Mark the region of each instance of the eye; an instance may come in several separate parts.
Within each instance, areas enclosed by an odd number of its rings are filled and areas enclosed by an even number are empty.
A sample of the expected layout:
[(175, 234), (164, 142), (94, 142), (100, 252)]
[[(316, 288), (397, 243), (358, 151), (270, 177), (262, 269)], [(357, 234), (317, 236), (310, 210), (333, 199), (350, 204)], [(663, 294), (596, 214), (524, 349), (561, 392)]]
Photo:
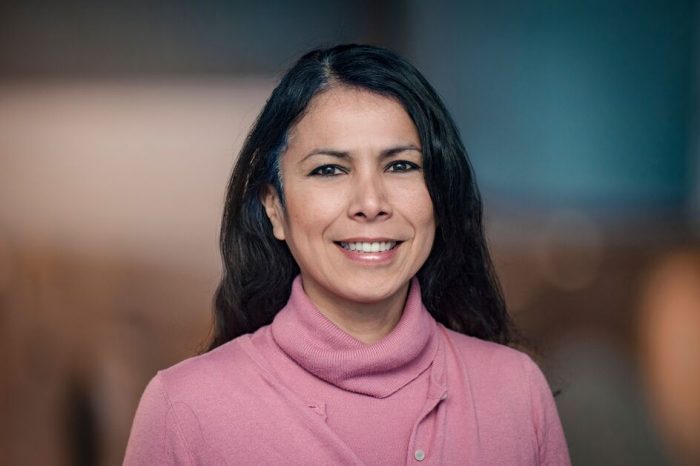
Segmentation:
[(340, 175), (346, 172), (341, 166), (335, 165), (323, 165), (316, 168), (309, 173), (309, 176), (313, 176), (330, 177)]
[(406, 172), (414, 170), (418, 170), (421, 168), (417, 164), (409, 161), (403, 160), (399, 160), (390, 163), (385, 170), (395, 172)]

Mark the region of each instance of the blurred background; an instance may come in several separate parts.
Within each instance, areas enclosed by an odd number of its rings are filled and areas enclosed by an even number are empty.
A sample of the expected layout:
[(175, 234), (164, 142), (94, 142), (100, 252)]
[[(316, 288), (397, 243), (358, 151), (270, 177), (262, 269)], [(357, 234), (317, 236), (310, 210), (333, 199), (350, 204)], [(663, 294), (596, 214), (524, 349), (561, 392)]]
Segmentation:
[(0, 3), (0, 465), (121, 465), (133, 413), (143, 388), (155, 372), (199, 351), (208, 334), (212, 295), (220, 273), (217, 240), (225, 186), (243, 138), (281, 73), (309, 48), (341, 42), (367, 42), (393, 48), (419, 67), (442, 95), (460, 128), (483, 192), (490, 242), (511, 312), (555, 390), (574, 465), (700, 465), (700, 131), (698, 6), (696, 1), (627, 0), (437, 1), (138, 1), (107, 2), (26, 0)]

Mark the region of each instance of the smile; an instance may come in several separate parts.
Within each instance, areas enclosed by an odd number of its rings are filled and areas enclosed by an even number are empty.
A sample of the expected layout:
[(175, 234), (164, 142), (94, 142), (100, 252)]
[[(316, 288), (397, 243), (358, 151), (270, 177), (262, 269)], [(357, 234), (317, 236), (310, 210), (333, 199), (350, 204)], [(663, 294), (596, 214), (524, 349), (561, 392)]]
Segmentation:
[(372, 253), (383, 252), (388, 251), (396, 247), (398, 243), (397, 241), (388, 241), (384, 242), (341, 242), (339, 243), (342, 248), (346, 250), (362, 253)]

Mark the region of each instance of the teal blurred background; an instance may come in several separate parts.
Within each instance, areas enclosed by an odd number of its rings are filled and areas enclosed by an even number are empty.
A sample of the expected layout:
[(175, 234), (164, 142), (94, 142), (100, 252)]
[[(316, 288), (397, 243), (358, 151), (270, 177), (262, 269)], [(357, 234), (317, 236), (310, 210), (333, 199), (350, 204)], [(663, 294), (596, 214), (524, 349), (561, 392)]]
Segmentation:
[(700, 193), (698, 4), (694, 1), (415, 1), (199, 1), (49, 2), (32, 0), (0, 4), (0, 353), (0, 465), (120, 464), (137, 398), (154, 372), (195, 353), (207, 336), (211, 298), (219, 273), (217, 235), (226, 182), (242, 139), (281, 74), (307, 49), (343, 42), (366, 42), (392, 48), (412, 61), (437, 89), (455, 118), (473, 163), (484, 199), (490, 241), (509, 307), (555, 390), (574, 465), (700, 464)]

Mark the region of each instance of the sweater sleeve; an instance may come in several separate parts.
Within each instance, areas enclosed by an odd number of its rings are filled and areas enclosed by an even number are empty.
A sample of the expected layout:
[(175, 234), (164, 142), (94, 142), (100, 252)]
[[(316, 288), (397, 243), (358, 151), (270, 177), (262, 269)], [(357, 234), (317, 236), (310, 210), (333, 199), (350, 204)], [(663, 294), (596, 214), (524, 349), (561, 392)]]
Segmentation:
[(158, 374), (148, 384), (141, 398), (134, 418), (127, 446), (123, 464), (127, 466), (136, 465), (190, 465), (194, 464), (186, 441), (178, 424), (175, 412), (166, 392), (160, 375)]
[(532, 404), (534, 426), (538, 444), (539, 465), (548, 466), (570, 466), (570, 459), (566, 441), (552, 392), (546, 379), (536, 364), (528, 358), (529, 381)]

